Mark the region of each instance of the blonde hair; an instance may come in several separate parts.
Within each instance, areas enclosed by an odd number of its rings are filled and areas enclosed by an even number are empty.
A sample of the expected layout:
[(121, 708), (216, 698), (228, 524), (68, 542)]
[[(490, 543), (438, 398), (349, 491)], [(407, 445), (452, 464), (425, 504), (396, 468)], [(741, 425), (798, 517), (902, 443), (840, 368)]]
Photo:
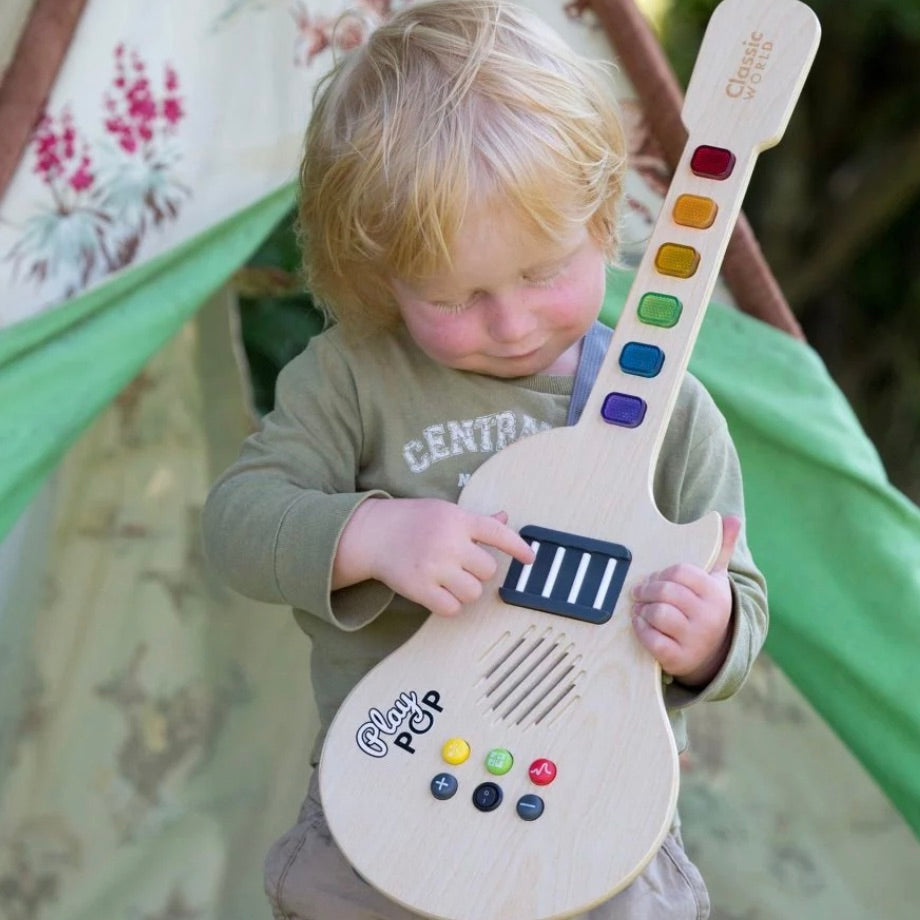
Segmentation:
[(573, 223), (585, 224), (611, 260), (617, 249), (617, 214), (625, 166), (625, 142), (619, 114), (601, 64), (582, 58), (531, 12), (500, 0), (435, 0), (406, 6), (372, 32), (366, 44), (345, 55), (318, 86), (301, 166), (298, 226), (307, 285), (319, 304), (346, 329), (372, 331), (391, 324), (399, 317), (389, 286), (391, 279), (420, 280), (450, 266), (451, 245), (470, 205), (500, 201), (551, 237), (562, 237)]

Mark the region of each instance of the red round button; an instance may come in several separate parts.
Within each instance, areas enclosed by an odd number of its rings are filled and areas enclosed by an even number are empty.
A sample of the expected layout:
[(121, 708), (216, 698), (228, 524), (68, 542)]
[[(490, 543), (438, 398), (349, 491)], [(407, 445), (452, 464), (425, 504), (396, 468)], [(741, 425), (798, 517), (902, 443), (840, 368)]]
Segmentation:
[(557, 771), (556, 765), (552, 761), (545, 758), (538, 758), (529, 766), (529, 775), (532, 782), (538, 785), (547, 785), (555, 779)]

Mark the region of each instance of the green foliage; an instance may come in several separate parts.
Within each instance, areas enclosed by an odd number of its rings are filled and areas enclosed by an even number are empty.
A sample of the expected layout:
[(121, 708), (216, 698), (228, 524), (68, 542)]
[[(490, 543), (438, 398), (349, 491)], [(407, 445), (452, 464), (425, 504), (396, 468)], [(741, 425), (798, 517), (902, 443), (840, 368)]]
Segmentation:
[(300, 269), (300, 256), (294, 231), (295, 209), (292, 209), (278, 224), (253, 255), (248, 264), (252, 266), (271, 266), (296, 275)]
[(317, 309), (308, 293), (297, 282), (300, 261), (293, 226), (293, 212), (290, 212), (274, 229), (248, 263), (248, 267), (256, 272), (264, 269), (265, 275), (250, 281), (239, 295), (241, 336), (248, 363), (254, 404), (262, 415), (273, 407), (275, 381), (279, 370), (302, 350), (312, 336), (321, 331), (325, 323), (323, 314)]

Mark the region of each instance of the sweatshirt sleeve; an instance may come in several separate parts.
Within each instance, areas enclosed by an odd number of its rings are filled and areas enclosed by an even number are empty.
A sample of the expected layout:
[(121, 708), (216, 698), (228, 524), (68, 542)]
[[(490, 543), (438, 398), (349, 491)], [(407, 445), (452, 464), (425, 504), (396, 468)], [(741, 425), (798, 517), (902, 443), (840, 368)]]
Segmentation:
[(374, 619), (393, 598), (391, 590), (379, 582), (370, 581), (331, 593), (332, 566), (341, 533), (356, 508), (369, 497), (389, 498), (386, 492), (360, 490), (357, 485), (363, 439), (360, 411), (353, 376), (343, 356), (324, 334), (313, 339), (307, 349), (281, 370), (276, 386), (275, 408), (265, 418), (259, 431), (246, 439), (238, 459), (212, 486), (204, 506), (202, 523), (205, 551), (212, 569), (237, 591), (260, 601), (286, 604), (307, 611), (346, 630), (357, 629)]
[[(733, 599), (730, 648), (722, 668), (706, 686), (690, 688), (666, 676), (665, 700), (669, 709), (681, 708), (692, 703), (729, 698), (740, 689), (765, 641), (768, 625), (767, 594), (765, 580), (753, 561), (746, 539), (743, 488), (740, 464), (724, 418), (701, 385), (696, 384), (696, 392), (689, 408), (684, 407), (685, 448), (662, 454), (668, 458), (656, 472), (656, 485), (661, 482), (659, 504), (665, 516), (680, 523), (694, 521), (711, 510), (738, 516), (743, 524), (728, 568)], [(668, 434), (680, 438), (679, 430)]]

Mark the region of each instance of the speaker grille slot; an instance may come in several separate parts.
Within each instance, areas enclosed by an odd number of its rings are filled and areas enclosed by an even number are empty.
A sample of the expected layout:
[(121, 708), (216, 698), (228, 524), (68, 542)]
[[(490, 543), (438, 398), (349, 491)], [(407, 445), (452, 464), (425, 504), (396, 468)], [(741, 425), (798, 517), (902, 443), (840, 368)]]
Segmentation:
[(523, 727), (540, 724), (546, 719), (558, 717), (570, 705), (578, 700), (576, 689), (585, 672), (579, 669), (582, 658), (566, 634), (549, 629), (539, 634), (534, 626), (515, 638), (509, 635), (491, 650), (481, 682), (486, 686), (481, 702), (485, 711), (502, 721)]

